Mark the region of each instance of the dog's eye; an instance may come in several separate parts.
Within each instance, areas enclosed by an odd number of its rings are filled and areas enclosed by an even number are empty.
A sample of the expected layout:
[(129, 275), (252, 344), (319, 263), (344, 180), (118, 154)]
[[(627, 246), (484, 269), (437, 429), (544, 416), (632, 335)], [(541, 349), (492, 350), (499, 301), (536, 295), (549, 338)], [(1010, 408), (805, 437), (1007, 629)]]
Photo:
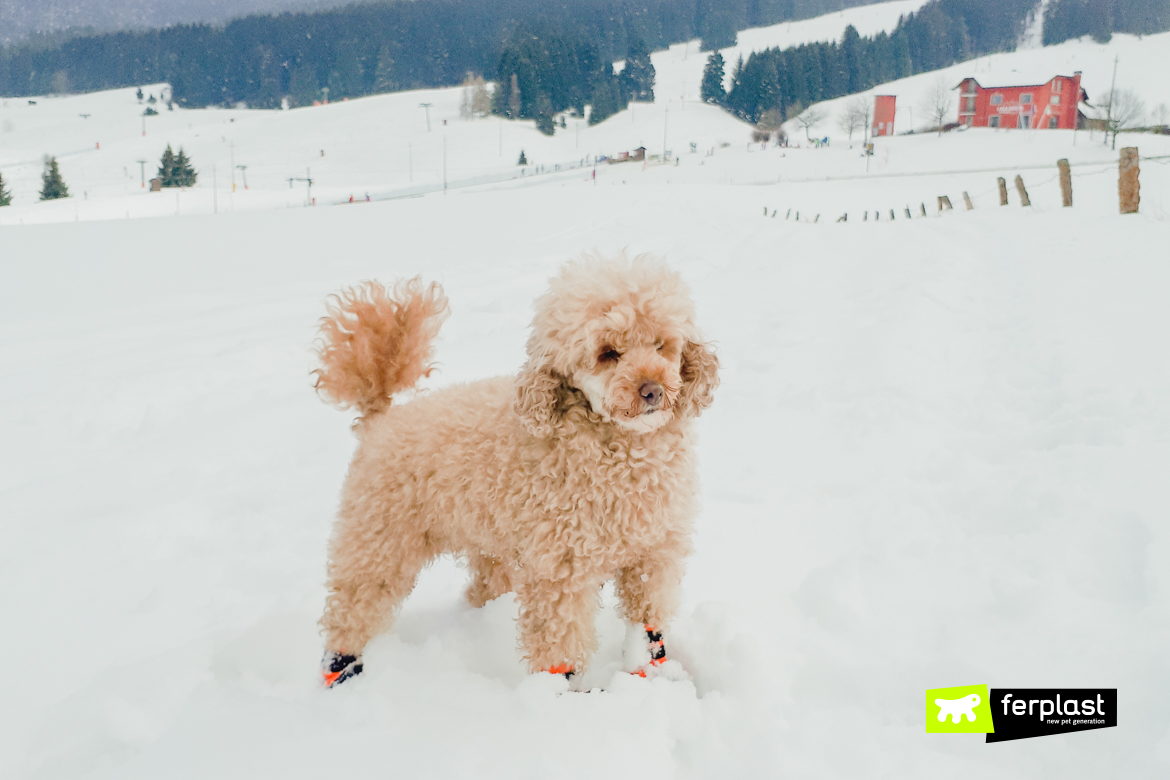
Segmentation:
[(661, 353), (664, 349), (666, 345), (662, 342), (658, 342), (656, 345), (656, 350)]
[(619, 361), (621, 357), (621, 353), (611, 348), (607, 348), (598, 355), (598, 363), (615, 363)]

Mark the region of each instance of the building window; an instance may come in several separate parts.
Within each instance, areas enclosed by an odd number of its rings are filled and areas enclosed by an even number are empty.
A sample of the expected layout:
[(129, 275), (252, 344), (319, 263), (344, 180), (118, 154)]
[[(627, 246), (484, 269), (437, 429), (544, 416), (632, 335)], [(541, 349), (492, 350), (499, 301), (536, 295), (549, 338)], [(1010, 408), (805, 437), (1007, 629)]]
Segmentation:
[(1024, 114), (1019, 115), (1018, 129), (1030, 129), (1030, 115)]
[(1050, 103), (1053, 105), (1060, 105), (1061, 101), (1061, 96), (1055, 94), (1050, 97)]
[(1033, 101), (1033, 95), (1030, 93), (1025, 93), (1021, 95), (1020, 103), (1025, 104), (1031, 104)]
[(1059, 122), (1058, 117), (1049, 117), (1048, 129), (1058, 129), (1058, 124)]
[(990, 104), (993, 106), (1000, 106), (1003, 102), (1003, 94), (993, 94), (990, 100)]
[(965, 100), (965, 108), (966, 112), (975, 112), (975, 97), (967, 97)]
[(989, 127), (996, 128), (1000, 127), (1000, 118), (998, 115), (994, 115), (989, 118)]
[(1059, 80), (1055, 80), (1053, 84), (1052, 91), (1058, 93), (1062, 92), (1063, 81)]

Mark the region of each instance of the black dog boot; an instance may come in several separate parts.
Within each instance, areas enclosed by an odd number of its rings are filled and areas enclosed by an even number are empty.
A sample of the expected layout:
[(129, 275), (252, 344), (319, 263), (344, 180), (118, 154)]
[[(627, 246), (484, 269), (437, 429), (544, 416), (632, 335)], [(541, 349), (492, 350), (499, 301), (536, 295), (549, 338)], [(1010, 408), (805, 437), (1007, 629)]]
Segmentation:
[(643, 677), (647, 677), (647, 670), (662, 665), (667, 659), (662, 633), (655, 628), (645, 624), (643, 628), (646, 634), (650, 656), (649, 665), (631, 673), (637, 676)]
[(363, 664), (360, 656), (348, 655), (332, 651), (327, 651), (322, 661), (322, 674), (324, 683), (327, 688), (331, 688), (361, 673), (363, 669)]

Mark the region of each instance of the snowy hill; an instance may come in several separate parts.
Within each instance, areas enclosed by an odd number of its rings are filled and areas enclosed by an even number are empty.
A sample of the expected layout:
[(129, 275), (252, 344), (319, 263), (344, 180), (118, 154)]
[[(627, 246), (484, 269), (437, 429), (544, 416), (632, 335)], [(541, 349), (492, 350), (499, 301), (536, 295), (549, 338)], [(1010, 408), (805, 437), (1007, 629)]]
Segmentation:
[[(0, 167), (18, 199), (0, 214), (0, 638), (0, 778), (642, 777), (1159, 778), (1170, 769), (1165, 703), (1170, 696), (1170, 528), (1161, 476), (1170, 464), (1167, 244), (1170, 138), (1122, 136), (1143, 151), (1141, 215), (1118, 216), (1116, 155), (1086, 133), (973, 131), (882, 139), (870, 166), (832, 127), (830, 148), (759, 149), (743, 124), (714, 108), (667, 95), (599, 124), (540, 137), (530, 124), (458, 119), (459, 90), (399, 94), (285, 112), (175, 110), (143, 121), (131, 89), (0, 107)], [(442, 330), (431, 388), (517, 370), (533, 300), (562, 261), (590, 249), (663, 254), (693, 286), (701, 327), (720, 349), (723, 385), (699, 423), (703, 505), (679, 615), (666, 640), (690, 681), (642, 680), (620, 673), (624, 632), (605, 590), (600, 652), (585, 680), (605, 693), (561, 696), (559, 681), (526, 675), (516, 654), (512, 596), (471, 611), (461, 599), (467, 571), (446, 559), (425, 572), (392, 631), (370, 643), (363, 677), (330, 692), (316, 687), (326, 543), (353, 443), (349, 417), (321, 403), (311, 390), (311, 345), (327, 294), (362, 279), (419, 276), (444, 283), (454, 312)], [(986, 746), (981, 736), (924, 734), (923, 690), (974, 682), (997, 687), (1118, 687), (1119, 728)], [(1108, 46), (1079, 42), (979, 61), (988, 67), (1063, 68), (1080, 56), (1091, 96), (1100, 64), (1122, 53), (1119, 80), (1158, 102), (1156, 78), (1127, 83), (1129, 63), (1170, 60), (1170, 38), (1117, 39)], [(190, 152), (202, 176), (193, 191), (142, 193), (135, 159), (156, 160), (167, 141)], [(524, 178), (354, 206), (324, 204), (441, 183), (444, 139), (451, 182), (508, 171), (523, 148), (533, 164)], [(664, 145), (679, 163), (554, 170), (590, 154)], [(55, 153), (75, 198), (34, 204), (40, 154)], [(1034, 205), (998, 207), (994, 177), (1021, 173)], [(702, 58), (681, 46), (654, 56), (662, 79)], [(1061, 209), (1054, 162), (1073, 160), (1076, 207)], [(230, 193), (231, 144), (250, 186)], [(310, 166), (319, 208), (305, 208), (301, 181)], [(958, 210), (938, 214), (934, 199), (946, 193)]]

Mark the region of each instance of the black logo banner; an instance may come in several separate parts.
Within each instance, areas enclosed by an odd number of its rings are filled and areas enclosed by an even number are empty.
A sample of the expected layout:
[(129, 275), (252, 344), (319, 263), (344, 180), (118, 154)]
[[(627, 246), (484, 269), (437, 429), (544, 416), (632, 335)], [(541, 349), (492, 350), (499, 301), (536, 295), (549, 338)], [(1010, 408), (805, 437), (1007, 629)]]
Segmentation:
[(986, 734), (986, 742), (990, 743), (1117, 726), (1117, 689), (994, 689), (990, 689), (990, 703), (995, 732)]

